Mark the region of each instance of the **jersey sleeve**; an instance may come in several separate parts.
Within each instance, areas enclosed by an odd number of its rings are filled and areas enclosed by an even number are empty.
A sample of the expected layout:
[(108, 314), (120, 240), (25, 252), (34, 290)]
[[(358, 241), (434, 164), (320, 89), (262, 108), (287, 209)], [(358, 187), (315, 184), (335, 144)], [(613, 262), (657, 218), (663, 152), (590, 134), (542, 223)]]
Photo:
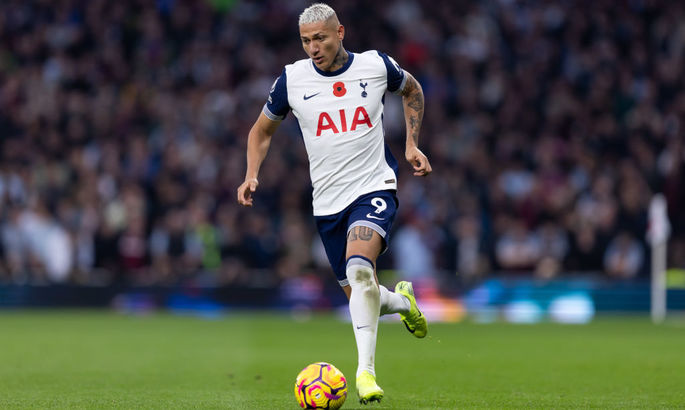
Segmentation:
[(274, 121), (279, 121), (284, 119), (290, 109), (287, 92), (286, 79), (286, 70), (284, 69), (279, 77), (274, 82), (272, 86), (266, 103), (263, 108), (263, 113), (269, 118)]
[(391, 57), (382, 52), (378, 51), (378, 55), (380, 56), (384, 63), (386, 68), (387, 74), (387, 90), (393, 93), (398, 94), (402, 91), (405, 85), (406, 81), (406, 77), (404, 71), (395, 60)]

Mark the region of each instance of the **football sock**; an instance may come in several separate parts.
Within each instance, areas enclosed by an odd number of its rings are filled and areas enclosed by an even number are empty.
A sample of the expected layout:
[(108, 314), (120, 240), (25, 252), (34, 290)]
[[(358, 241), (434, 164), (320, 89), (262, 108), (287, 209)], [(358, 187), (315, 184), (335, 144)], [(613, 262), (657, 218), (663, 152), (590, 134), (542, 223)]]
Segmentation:
[(411, 307), (410, 301), (407, 298), (400, 294), (389, 291), (385, 286), (379, 284), (380, 292), (380, 315), (383, 315), (397, 313), (408, 313)]
[(380, 311), (380, 292), (374, 276), (374, 269), (372, 263), (366, 258), (357, 255), (349, 257), (347, 262), (346, 273), (351, 289), (351, 294), (349, 302), (349, 308), (358, 351), (358, 363), (357, 376), (363, 371), (367, 371), (375, 376), (374, 362), (378, 322)]

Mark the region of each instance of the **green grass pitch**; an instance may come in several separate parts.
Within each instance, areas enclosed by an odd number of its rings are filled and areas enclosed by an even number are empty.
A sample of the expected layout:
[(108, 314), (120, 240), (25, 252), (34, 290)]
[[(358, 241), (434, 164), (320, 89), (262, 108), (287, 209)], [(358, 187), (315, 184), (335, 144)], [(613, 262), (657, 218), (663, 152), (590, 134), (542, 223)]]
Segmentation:
[[(0, 408), (21, 409), (74, 408), (167, 409), (172, 408), (297, 409), (292, 386), (299, 369), (314, 361), (331, 361), (347, 375), (350, 385), (346, 409), (359, 408), (353, 381), (356, 365), (356, 352), (351, 325), (328, 315), (314, 316), (310, 321), (298, 322), (285, 315), (232, 313), (215, 320), (159, 314), (137, 317), (105, 312), (36, 311), (22, 312), (0, 311)], [(477, 408), (685, 408), (685, 327), (681, 321), (652, 326), (646, 317), (634, 318), (600, 318), (588, 326), (480, 324), (431, 324), (428, 338), (419, 341), (408, 334), (400, 323), (380, 323), (376, 363), (378, 380), (387, 395), (382, 402), (366, 408), (422, 409)]]

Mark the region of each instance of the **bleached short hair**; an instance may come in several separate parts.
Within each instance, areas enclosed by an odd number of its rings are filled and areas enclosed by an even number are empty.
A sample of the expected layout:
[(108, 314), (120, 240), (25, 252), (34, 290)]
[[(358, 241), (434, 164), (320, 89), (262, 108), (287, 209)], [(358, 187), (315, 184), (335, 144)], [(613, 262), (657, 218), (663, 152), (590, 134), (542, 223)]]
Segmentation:
[(326, 4), (322, 3), (315, 3), (308, 7), (300, 14), (299, 19), (299, 26), (307, 24), (324, 21), (328, 20), (331, 17), (336, 15), (335, 10)]

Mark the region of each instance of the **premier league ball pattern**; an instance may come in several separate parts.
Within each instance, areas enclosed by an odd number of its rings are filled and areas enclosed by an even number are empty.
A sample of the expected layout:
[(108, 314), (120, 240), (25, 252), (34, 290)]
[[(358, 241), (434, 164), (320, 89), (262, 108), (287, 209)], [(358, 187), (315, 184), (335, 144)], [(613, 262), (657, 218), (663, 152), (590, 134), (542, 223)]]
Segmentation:
[(323, 362), (319, 362), (308, 365), (297, 376), (294, 389), (297, 402), (302, 408), (309, 409), (339, 409), (345, 401), (347, 396), (347, 387), (346, 380), (342, 372), (331, 364)]

